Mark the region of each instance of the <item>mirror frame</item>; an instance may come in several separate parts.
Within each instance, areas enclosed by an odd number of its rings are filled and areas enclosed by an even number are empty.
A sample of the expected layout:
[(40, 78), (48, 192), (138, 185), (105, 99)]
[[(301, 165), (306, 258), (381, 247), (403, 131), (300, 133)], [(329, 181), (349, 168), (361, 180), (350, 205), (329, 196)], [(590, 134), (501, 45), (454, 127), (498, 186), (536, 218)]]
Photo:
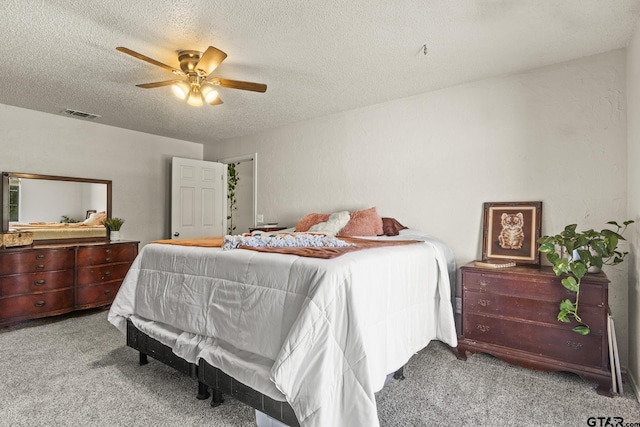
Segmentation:
[[(0, 213), (0, 221), (2, 224), (2, 233), (7, 233), (9, 230), (9, 184), (10, 178), (21, 178), (45, 180), (97, 184), (105, 184), (107, 187), (107, 202), (106, 213), (108, 218), (112, 217), (112, 180), (107, 180), (71, 177), (27, 173), (15, 172), (2, 172), (2, 210)], [(107, 227), (107, 233), (105, 237), (76, 238), (66, 238), (42, 240), (35, 240), (34, 244), (57, 242), (67, 242), (98, 241), (109, 240), (109, 230)]]

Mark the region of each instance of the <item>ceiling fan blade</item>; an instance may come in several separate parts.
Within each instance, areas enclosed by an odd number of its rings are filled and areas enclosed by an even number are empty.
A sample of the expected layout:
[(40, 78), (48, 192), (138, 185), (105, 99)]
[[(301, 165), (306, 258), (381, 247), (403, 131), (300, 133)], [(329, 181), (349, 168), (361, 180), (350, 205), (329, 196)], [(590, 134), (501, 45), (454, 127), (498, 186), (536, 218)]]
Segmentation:
[(132, 56), (136, 58), (147, 62), (165, 69), (178, 75), (184, 75), (184, 73), (180, 70), (160, 62), (141, 54), (124, 47), (116, 47), (116, 50)]
[(151, 88), (155, 88), (165, 86), (171, 85), (177, 83), (185, 81), (183, 80), (167, 80), (169, 81), (153, 82), (154, 83), (141, 84), (135, 85), (138, 87), (147, 89)]
[(195, 67), (196, 71), (202, 71), (206, 77), (212, 72), (224, 61), (227, 56), (226, 53), (212, 46), (209, 46), (202, 56), (198, 62)]
[(217, 84), (223, 87), (252, 91), (259, 92), (266, 92), (268, 86), (265, 84), (250, 82), (234, 80), (219, 78), (214, 78), (210, 80), (213, 84)]

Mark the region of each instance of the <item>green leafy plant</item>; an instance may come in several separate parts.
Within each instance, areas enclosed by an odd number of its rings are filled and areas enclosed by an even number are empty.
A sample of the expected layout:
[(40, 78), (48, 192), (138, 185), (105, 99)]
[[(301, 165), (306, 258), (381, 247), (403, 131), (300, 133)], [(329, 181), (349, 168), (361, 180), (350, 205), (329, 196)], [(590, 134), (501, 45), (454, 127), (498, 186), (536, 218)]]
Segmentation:
[(606, 228), (600, 231), (591, 230), (576, 232), (577, 224), (567, 225), (561, 233), (553, 236), (543, 236), (538, 240), (540, 244), (539, 251), (546, 254), (547, 260), (551, 263), (556, 276), (567, 275), (560, 281), (566, 289), (576, 293), (575, 302), (568, 299), (561, 301), (557, 317), (559, 321), (569, 323), (573, 317), (579, 324), (572, 331), (584, 335), (591, 333), (589, 326), (583, 322), (578, 312), (581, 280), (589, 271), (599, 270), (605, 265), (616, 265), (623, 261), (628, 252), (620, 252), (617, 245), (621, 240), (625, 240), (622, 235), (628, 226), (635, 221), (627, 220), (621, 225), (612, 220), (606, 223), (616, 228), (614, 230)]
[(232, 164), (228, 164), (227, 173), (227, 179), (228, 187), (227, 191), (228, 207), (228, 212), (227, 219), (228, 221), (227, 234), (233, 234), (237, 227), (233, 224), (233, 215), (235, 210), (237, 210), (237, 201), (236, 197), (235, 192), (236, 187), (239, 180), (239, 176), (237, 172), (235, 163), (230, 163)]
[(109, 217), (111, 218), (106, 218), (103, 222), (103, 223), (109, 230), (114, 231), (120, 231), (120, 229), (125, 221), (124, 219), (115, 217)]

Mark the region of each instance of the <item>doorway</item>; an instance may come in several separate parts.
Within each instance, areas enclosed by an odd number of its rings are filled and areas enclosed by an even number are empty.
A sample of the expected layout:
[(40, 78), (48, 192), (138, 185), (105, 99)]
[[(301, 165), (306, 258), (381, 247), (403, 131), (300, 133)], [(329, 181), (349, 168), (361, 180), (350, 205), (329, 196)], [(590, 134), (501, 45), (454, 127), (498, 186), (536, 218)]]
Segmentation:
[(238, 178), (235, 190), (236, 208), (233, 212), (233, 225), (236, 228), (230, 233), (239, 234), (249, 232), (249, 228), (255, 227), (257, 216), (257, 153), (227, 158), (219, 159), (218, 162), (228, 164), (234, 163)]

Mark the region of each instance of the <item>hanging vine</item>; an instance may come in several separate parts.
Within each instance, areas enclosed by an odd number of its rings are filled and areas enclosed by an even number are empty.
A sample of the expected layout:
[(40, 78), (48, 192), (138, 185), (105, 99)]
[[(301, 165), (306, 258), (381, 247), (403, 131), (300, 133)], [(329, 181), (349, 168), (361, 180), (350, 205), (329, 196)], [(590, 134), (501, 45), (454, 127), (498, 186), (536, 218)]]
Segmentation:
[(236, 187), (239, 180), (239, 177), (237, 173), (236, 165), (240, 163), (232, 163), (228, 164), (227, 177), (228, 186), (227, 197), (228, 201), (227, 230), (227, 234), (232, 234), (237, 229), (233, 222), (233, 216), (234, 212), (237, 208), (236, 204), (237, 202), (235, 192)]

